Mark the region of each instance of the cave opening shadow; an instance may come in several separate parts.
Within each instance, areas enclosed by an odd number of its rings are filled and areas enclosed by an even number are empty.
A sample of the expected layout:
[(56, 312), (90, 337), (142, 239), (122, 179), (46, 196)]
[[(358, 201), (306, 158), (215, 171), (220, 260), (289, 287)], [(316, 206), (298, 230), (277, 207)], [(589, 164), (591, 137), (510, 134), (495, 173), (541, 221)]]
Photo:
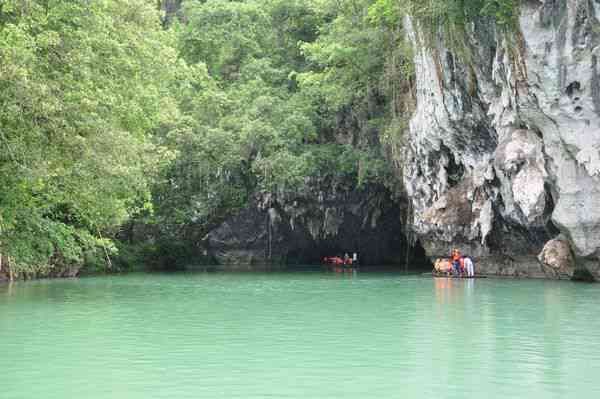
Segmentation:
[(430, 272), (433, 268), (433, 264), (430, 259), (427, 255), (425, 250), (420, 241), (416, 240), (414, 244), (411, 248), (408, 265), (411, 270), (423, 272)]
[(349, 249), (339, 243), (331, 242), (311, 243), (310, 247), (294, 249), (288, 252), (286, 259), (286, 268), (291, 270), (306, 269), (313, 269), (321, 267), (323, 257), (339, 256), (342, 257), (347, 253), (351, 258), (356, 251), (358, 256), (360, 268), (364, 270), (388, 270), (392, 271), (429, 272), (433, 266), (419, 240), (412, 245), (408, 245), (404, 242), (399, 243), (392, 248), (386, 248), (384, 249), (380, 247), (366, 248), (357, 243)]

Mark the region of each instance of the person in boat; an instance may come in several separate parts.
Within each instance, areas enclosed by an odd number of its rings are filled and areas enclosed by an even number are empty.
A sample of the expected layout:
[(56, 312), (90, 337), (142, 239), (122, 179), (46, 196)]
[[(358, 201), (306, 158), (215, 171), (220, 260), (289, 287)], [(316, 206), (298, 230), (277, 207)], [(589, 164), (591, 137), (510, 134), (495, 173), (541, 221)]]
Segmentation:
[(346, 254), (345, 252), (344, 257), (344, 265), (351, 265), (352, 263), (350, 258), (347, 252)]
[(458, 249), (453, 249), (451, 257), (452, 264), (453, 270), (456, 275), (460, 275), (460, 253)]
[(340, 259), (339, 257), (335, 257), (331, 256), (333, 257), (324, 257), (323, 259), (323, 263), (328, 264), (334, 265), (339, 264), (338, 260)]
[(469, 256), (465, 256), (464, 259), (464, 266), (466, 271), (467, 277), (474, 277), (474, 265), (471, 257)]
[(434, 267), (433, 271), (434, 275), (443, 275), (450, 276), (452, 273), (452, 263), (451, 259), (443, 258), (438, 258), (434, 263)]

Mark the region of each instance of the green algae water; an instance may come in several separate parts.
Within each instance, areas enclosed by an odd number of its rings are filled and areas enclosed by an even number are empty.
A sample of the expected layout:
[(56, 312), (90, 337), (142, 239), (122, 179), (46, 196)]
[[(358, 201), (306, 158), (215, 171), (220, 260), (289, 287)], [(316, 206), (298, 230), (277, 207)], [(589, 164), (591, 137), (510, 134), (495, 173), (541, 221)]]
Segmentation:
[(385, 273), (361, 274), (332, 274), (315, 272), (295, 273), (240, 273), (148, 274), (18, 283), (0, 287), (0, 397), (5, 399), (126, 398), (487, 398), (600, 398), (600, 286), (550, 281), (478, 279), (467, 281)]

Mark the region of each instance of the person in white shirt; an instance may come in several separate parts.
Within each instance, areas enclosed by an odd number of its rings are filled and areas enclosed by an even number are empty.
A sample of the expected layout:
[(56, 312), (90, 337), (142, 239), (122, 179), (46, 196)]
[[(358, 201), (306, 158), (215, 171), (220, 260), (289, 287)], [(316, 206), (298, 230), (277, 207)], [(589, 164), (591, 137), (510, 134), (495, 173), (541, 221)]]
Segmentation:
[(467, 256), (466, 258), (465, 256), (464, 263), (465, 269), (468, 277), (473, 277), (474, 275), (474, 266), (471, 257)]

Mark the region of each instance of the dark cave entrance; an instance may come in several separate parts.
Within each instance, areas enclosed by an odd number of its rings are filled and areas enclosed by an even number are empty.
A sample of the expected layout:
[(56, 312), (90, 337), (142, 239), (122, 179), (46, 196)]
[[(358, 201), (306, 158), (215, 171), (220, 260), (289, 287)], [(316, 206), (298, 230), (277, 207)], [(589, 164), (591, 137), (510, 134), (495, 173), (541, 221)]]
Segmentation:
[(372, 240), (360, 240), (356, 236), (345, 239), (329, 240), (318, 242), (312, 242), (306, 248), (297, 248), (288, 252), (286, 259), (286, 265), (288, 269), (301, 269), (319, 266), (324, 257), (337, 256), (343, 257), (346, 253), (351, 257), (356, 251), (361, 268), (377, 270), (382, 269), (400, 271), (431, 271), (432, 265), (427, 257), (424, 249), (418, 239), (413, 245), (408, 245), (404, 235), (395, 237), (381, 237), (376, 243)]
[(429, 258), (426, 254), (425, 250), (418, 239), (411, 248), (409, 256), (410, 261), (408, 262), (411, 267), (415, 270), (430, 271), (433, 267), (433, 265)]

